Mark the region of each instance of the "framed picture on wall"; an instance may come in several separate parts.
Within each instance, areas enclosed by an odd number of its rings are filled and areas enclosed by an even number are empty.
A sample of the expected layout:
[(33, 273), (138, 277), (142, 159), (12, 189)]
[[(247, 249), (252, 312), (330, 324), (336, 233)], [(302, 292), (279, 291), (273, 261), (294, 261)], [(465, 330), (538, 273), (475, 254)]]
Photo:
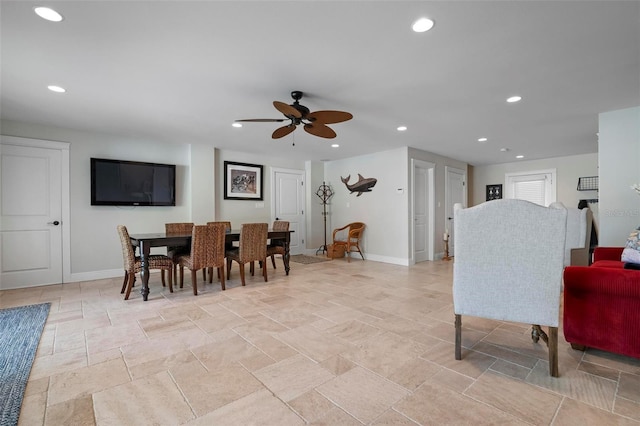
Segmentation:
[(486, 201), (489, 201), (498, 199), (502, 199), (502, 184), (496, 184), (492, 185), (487, 185), (486, 188)]
[(263, 200), (263, 166), (261, 165), (224, 161), (224, 199), (249, 200)]

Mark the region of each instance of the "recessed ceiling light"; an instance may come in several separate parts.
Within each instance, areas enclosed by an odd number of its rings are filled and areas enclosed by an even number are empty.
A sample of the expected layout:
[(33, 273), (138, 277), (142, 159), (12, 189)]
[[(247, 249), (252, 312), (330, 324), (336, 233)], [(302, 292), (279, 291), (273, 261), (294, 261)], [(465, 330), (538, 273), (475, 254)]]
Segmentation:
[(479, 137), (478, 142), (486, 142), (488, 139), (485, 137), (481, 137), (483, 138), (480, 138)]
[(524, 158), (524, 155), (517, 155), (516, 157), (517, 159), (521, 159)]
[(49, 85), (48, 88), (51, 91), (58, 93), (65, 93), (66, 91), (67, 90), (59, 86), (53, 85)]
[(242, 124), (238, 122), (234, 122), (233, 124), (232, 122), (232, 126), (236, 128), (241, 128), (242, 126)]
[(506, 101), (509, 103), (519, 102), (522, 98), (523, 97), (519, 96), (515, 95), (517, 96), (512, 96), (507, 99)]
[(420, 33), (425, 32), (431, 29), (434, 25), (434, 21), (428, 18), (421, 18), (419, 19), (413, 23), (412, 28), (414, 32), (416, 32)]
[(397, 127), (397, 130), (400, 131), (406, 131), (407, 129), (407, 127), (405, 126), (401, 126)]
[(500, 151), (502, 152), (506, 152), (510, 150), (507, 148), (501, 148)]
[(56, 11), (50, 8), (46, 7), (37, 7), (33, 9), (37, 15), (46, 20), (54, 22), (59, 22), (63, 20), (63, 16)]
[(330, 146), (333, 148), (337, 148), (341, 145), (338, 144), (335, 144), (335, 143)]

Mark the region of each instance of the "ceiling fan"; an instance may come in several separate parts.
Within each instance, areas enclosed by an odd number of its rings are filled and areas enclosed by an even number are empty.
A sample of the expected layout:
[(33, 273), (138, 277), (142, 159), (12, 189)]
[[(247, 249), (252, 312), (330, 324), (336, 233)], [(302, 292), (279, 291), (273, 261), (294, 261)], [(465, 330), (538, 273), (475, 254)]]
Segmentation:
[(323, 110), (312, 112), (306, 107), (298, 102), (304, 94), (300, 91), (292, 91), (291, 95), (294, 100), (293, 104), (289, 105), (285, 103), (277, 101), (273, 102), (274, 107), (283, 114), (287, 118), (273, 119), (248, 119), (234, 120), (237, 122), (280, 122), (291, 121), (288, 124), (275, 130), (272, 135), (273, 139), (282, 138), (295, 130), (298, 125), (302, 124), (305, 131), (313, 135), (324, 138), (336, 138), (336, 132), (326, 125), (347, 121), (353, 118), (352, 114), (347, 112), (331, 110)]

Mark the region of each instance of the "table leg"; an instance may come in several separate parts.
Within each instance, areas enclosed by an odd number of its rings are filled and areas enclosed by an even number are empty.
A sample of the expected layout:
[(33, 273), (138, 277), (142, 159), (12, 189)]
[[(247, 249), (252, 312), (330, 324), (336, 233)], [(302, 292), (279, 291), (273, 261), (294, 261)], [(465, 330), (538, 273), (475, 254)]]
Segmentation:
[(142, 284), (140, 292), (141, 292), (144, 301), (148, 301), (149, 288), (148, 284), (149, 280), (149, 271), (148, 258), (150, 254), (150, 245), (145, 243), (144, 241), (141, 241), (140, 244), (141, 272)]
[(284, 241), (284, 250), (283, 261), (286, 275), (289, 275), (290, 265), (289, 267), (290, 253), (290, 235), (288, 232)]

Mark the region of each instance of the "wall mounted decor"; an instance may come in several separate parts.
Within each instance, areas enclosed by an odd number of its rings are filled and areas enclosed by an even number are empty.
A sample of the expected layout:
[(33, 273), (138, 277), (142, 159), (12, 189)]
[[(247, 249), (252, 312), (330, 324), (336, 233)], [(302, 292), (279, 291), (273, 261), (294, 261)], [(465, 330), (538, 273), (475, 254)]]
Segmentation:
[(224, 161), (224, 199), (249, 200), (263, 200), (263, 166), (254, 164), (240, 163)]
[(350, 192), (351, 193), (357, 192), (359, 197), (363, 192), (371, 192), (371, 188), (375, 186), (377, 182), (377, 178), (365, 178), (360, 174), (358, 174), (358, 181), (353, 184), (349, 185), (350, 175), (345, 178), (341, 178), (341, 180), (345, 185)]
[(487, 185), (486, 188), (486, 201), (488, 201), (498, 199), (502, 199), (502, 184), (496, 184), (492, 185)]

